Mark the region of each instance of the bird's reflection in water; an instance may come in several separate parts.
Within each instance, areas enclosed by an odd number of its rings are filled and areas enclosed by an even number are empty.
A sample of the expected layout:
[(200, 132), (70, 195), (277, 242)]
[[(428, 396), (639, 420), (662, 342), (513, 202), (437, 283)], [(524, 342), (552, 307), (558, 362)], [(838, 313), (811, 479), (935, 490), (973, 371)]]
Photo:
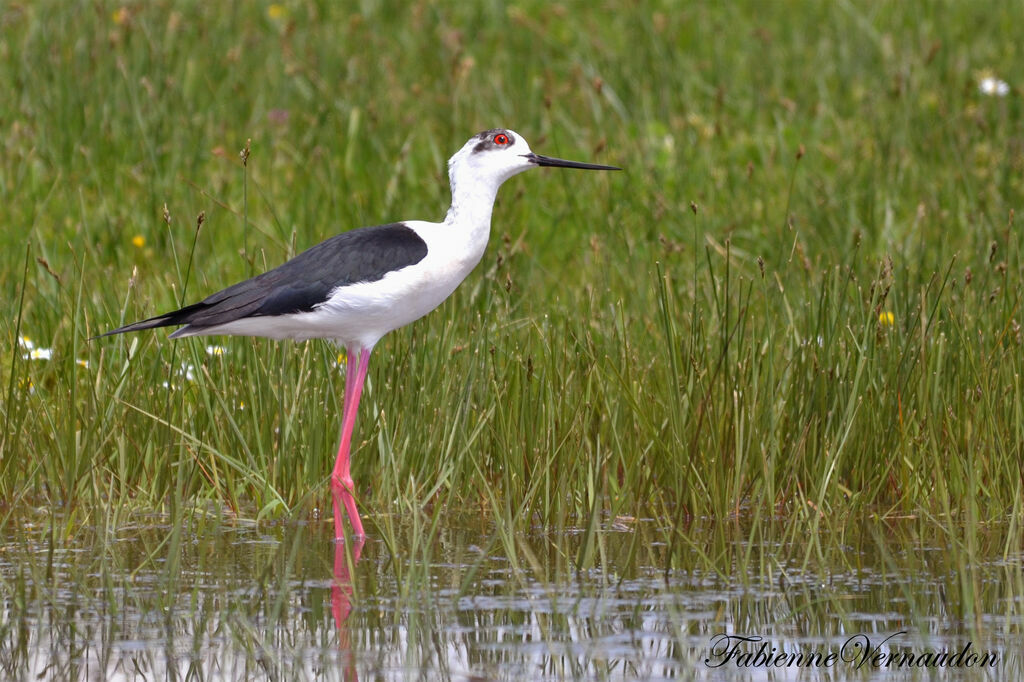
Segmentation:
[(335, 550), (333, 572), (333, 582), (331, 592), (331, 603), (338, 636), (339, 662), (343, 669), (343, 679), (350, 681), (358, 680), (353, 649), (347, 620), (352, 608), (351, 598), (354, 590), (350, 573), (359, 560), (365, 541), (365, 537), (356, 537), (351, 544), (339, 540), (334, 543)]

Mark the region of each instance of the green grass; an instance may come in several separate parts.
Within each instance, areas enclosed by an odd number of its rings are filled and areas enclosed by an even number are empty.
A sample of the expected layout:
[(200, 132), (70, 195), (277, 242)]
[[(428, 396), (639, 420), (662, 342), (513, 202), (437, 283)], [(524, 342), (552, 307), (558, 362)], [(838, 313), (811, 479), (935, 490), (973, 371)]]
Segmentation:
[[(1007, 552), (1020, 537), (1024, 427), (1020, 309), (1024, 269), (1014, 215), (1024, 194), (1020, 96), (985, 97), (976, 86), (984, 69), (1022, 86), (1015, 8), (974, 3), (726, 3), (721, 6), (459, 3), (361, 3), (358, 13), (332, 3), (238, 4), (163, 2), (124, 5), (100, 2), (0, 5), (0, 294), (6, 313), (0, 321), (0, 497), (7, 506), (64, 506), (69, 534), (82, 520), (120, 508), (173, 511), (212, 501), (253, 519), (328, 511), (328, 477), (338, 436), (342, 381), (336, 350), (323, 343), (283, 344), (247, 339), (168, 341), (163, 331), (89, 341), (90, 336), (218, 290), (344, 229), (405, 218), (440, 219), (449, 204), (444, 162), (472, 133), (498, 125), (512, 126), (543, 153), (623, 166), (623, 174), (535, 172), (506, 183), (495, 210), (491, 244), (481, 266), (437, 312), (385, 339), (376, 349), (357, 427), (353, 472), (371, 533), (387, 534), (392, 514), (411, 514), (434, 533), (449, 512), (473, 512), (495, 522), (507, 544), (527, 529), (592, 531), (610, 518), (655, 517), (678, 529), (666, 562), (682, 561), (692, 519), (746, 517), (769, 533), (780, 517), (807, 531), (833, 530), (864, 517), (916, 516), (949, 531), (1011, 520)], [(54, 351), (50, 361), (24, 359), (18, 335)], [(600, 546), (584, 541), (575, 559), (581, 567), (600, 561)]]

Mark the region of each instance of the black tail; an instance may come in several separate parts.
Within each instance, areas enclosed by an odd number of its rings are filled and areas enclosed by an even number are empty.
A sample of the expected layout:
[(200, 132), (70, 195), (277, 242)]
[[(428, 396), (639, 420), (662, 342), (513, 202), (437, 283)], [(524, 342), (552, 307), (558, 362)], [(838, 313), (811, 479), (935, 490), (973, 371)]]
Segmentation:
[(204, 303), (196, 303), (174, 311), (129, 324), (90, 338), (91, 340), (119, 334), (161, 327), (187, 325), (192, 314), (205, 307)]

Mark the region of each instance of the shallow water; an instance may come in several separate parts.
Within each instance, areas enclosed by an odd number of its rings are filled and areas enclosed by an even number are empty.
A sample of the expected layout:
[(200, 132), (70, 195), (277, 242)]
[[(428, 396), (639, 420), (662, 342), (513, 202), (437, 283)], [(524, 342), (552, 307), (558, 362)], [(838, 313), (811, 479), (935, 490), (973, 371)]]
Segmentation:
[[(1021, 554), (1006, 556), (1004, 536), (993, 530), (987, 560), (975, 552), (971, 565), (918, 530), (875, 524), (839, 542), (808, 542), (806, 538), (755, 543), (741, 525), (703, 524), (685, 530), (674, 548), (656, 522), (616, 523), (598, 531), (592, 555), (584, 556), (585, 532), (506, 537), (479, 521), (455, 522), (431, 536), (422, 530), (385, 524), (363, 545), (334, 545), (328, 524), (233, 525), (215, 517), (172, 526), (159, 519), (143, 519), (115, 528), (79, 527), (68, 535), (50, 518), (6, 522), (0, 554), (0, 584), (3, 594), (0, 628), (0, 675), (5, 679), (163, 680), (510, 679), (830, 679), (1012, 678), (1021, 676), (1022, 611)], [(944, 651), (965, 652), (954, 666), (922, 657)], [(888, 663), (874, 654), (903, 656)], [(725, 634), (763, 640), (742, 642)]]

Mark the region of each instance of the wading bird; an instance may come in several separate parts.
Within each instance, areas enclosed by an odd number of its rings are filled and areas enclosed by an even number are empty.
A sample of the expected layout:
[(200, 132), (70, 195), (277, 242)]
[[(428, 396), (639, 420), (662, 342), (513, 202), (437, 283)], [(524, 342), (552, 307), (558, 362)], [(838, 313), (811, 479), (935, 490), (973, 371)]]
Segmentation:
[(348, 351), (340, 444), (331, 477), (336, 539), (343, 539), (341, 507), (346, 509), (355, 537), (366, 537), (357, 509), (350, 470), (350, 444), (371, 351), (382, 336), (431, 312), (449, 296), (481, 260), (489, 238), (491, 214), (498, 189), (505, 180), (537, 166), (619, 171), (617, 167), (569, 161), (535, 154), (521, 136), (509, 129), (492, 129), (475, 135), (447, 162), (453, 202), (443, 222), (408, 221), (355, 229), (327, 239), (274, 269), (213, 294), (198, 303), (109, 331), (102, 336), (168, 326), (181, 326), (169, 338), (218, 335), (260, 336), (275, 339), (330, 339)]

